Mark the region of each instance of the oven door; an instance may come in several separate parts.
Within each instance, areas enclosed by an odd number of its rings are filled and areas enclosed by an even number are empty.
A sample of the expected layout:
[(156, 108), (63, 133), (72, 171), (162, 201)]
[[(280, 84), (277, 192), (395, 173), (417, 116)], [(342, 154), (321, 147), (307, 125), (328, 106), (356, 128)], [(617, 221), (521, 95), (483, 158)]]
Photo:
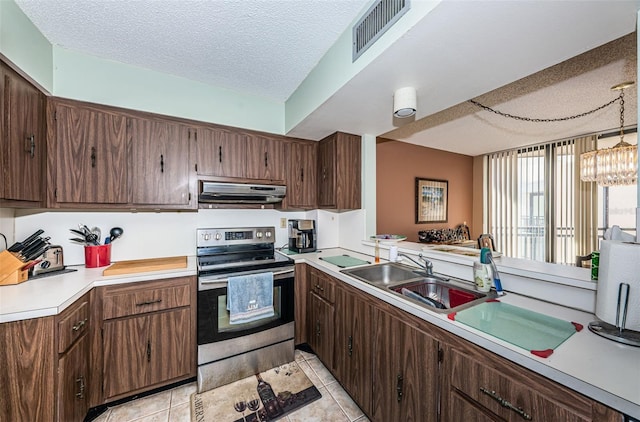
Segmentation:
[[(294, 320), (294, 267), (286, 267), (274, 272), (274, 290), (273, 294), (274, 306), (274, 316), (243, 324), (229, 324), (229, 312), (227, 308), (227, 278), (220, 278), (209, 280), (201, 278), (199, 282), (197, 315), (198, 333), (198, 345), (203, 345), (241, 337), (287, 324)], [(234, 277), (243, 273), (233, 273)]]

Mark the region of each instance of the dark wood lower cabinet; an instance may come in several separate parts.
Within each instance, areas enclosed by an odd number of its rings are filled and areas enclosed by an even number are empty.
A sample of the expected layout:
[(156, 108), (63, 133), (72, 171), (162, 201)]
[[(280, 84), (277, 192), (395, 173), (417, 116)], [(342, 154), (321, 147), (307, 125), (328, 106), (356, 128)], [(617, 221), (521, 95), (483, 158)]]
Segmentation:
[(368, 415), (370, 413), (372, 389), (371, 383), (372, 369), (372, 354), (371, 343), (373, 326), (371, 322), (373, 313), (371, 304), (361, 298), (359, 293), (338, 285), (336, 289), (335, 324), (335, 338), (334, 364), (336, 376), (349, 394)]
[(58, 421), (83, 421), (89, 408), (88, 401), (88, 390), (90, 381), (88, 360), (90, 343), (88, 335), (84, 335), (59, 359), (58, 366)]
[(425, 422), (438, 420), (438, 342), (431, 336), (384, 311), (376, 310), (374, 314), (373, 373), (372, 377), (373, 395), (371, 415), (375, 421), (408, 421)]
[(310, 294), (310, 310), (311, 314), (310, 321), (311, 323), (309, 337), (309, 344), (326, 367), (331, 370), (333, 367), (333, 353), (334, 341), (333, 337), (334, 323), (334, 306), (330, 303), (312, 291)]
[[(451, 422), (525, 421), (530, 416), (532, 421), (622, 422), (622, 414), (602, 404), (499, 356), (357, 289), (315, 268), (308, 267), (302, 271), (309, 277), (306, 281), (308, 318), (296, 318), (296, 325), (306, 323), (308, 327), (298, 329), (299, 335), (305, 334), (308, 343), (358, 405), (373, 422), (409, 421), (422, 422), (436, 421)], [(512, 407), (502, 405), (503, 401), (511, 403)], [(328, 300), (333, 297), (335, 291), (335, 302)]]
[(587, 422), (622, 422), (621, 414), (593, 400), (466, 341), (447, 333), (441, 342), (444, 352), (441, 370), (442, 421), (466, 420), (481, 421), (491, 420)]
[(106, 403), (144, 391), (194, 376), (196, 369), (195, 296), (196, 292), (195, 277), (180, 277), (170, 279), (101, 287), (98, 293), (103, 322), (101, 332), (94, 334), (100, 338), (101, 359), (96, 360), (102, 380), (102, 387), (97, 403)]
[(5, 323), (0, 324), (0, 421), (50, 421), (55, 419), (55, 367), (57, 355), (54, 345), (55, 317), (45, 317)]
[(192, 341), (189, 309), (182, 309), (162, 313), (111, 321), (104, 324), (103, 346), (104, 360), (104, 398), (109, 399), (188, 374), (190, 370), (190, 359), (183, 349)]

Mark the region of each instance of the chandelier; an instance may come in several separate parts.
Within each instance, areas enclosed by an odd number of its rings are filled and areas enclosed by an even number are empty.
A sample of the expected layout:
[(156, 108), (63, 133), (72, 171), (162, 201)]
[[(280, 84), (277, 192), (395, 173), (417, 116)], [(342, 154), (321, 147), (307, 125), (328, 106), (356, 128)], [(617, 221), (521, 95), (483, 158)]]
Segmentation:
[(620, 91), (619, 99), (620, 103), (620, 142), (613, 147), (609, 148), (591, 151), (581, 154), (580, 159), (580, 177), (583, 182), (597, 182), (598, 185), (605, 186), (630, 185), (637, 183), (638, 158), (637, 157), (637, 145), (632, 145), (624, 141), (624, 89), (634, 84), (634, 82), (625, 82), (610, 88), (613, 90)]

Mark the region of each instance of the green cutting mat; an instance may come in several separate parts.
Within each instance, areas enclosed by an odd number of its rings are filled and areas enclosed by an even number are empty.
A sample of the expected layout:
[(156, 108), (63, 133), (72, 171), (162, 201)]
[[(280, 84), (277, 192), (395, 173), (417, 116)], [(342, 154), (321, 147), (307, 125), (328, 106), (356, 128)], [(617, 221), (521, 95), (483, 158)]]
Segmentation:
[(556, 348), (577, 331), (582, 329), (581, 325), (562, 320), (498, 301), (489, 301), (450, 315), (450, 318), (519, 347), (530, 351), (536, 355), (546, 358)]
[(370, 264), (370, 262), (366, 261), (346, 255), (338, 255), (340, 256), (322, 257), (319, 258), (323, 260), (342, 268), (345, 268), (359, 265)]

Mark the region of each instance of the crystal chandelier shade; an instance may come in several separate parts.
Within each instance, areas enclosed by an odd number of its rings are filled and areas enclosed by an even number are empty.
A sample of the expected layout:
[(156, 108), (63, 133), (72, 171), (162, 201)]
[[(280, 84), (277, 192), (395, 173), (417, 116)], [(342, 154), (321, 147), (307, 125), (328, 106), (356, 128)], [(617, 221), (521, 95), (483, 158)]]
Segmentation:
[(580, 155), (580, 179), (585, 182), (596, 182), (598, 185), (605, 186), (632, 185), (637, 183), (638, 160), (637, 151), (637, 145), (632, 145), (624, 141), (624, 89), (634, 83), (632, 82), (626, 82), (612, 87), (612, 90), (620, 90), (620, 142), (611, 148), (589, 151)]

